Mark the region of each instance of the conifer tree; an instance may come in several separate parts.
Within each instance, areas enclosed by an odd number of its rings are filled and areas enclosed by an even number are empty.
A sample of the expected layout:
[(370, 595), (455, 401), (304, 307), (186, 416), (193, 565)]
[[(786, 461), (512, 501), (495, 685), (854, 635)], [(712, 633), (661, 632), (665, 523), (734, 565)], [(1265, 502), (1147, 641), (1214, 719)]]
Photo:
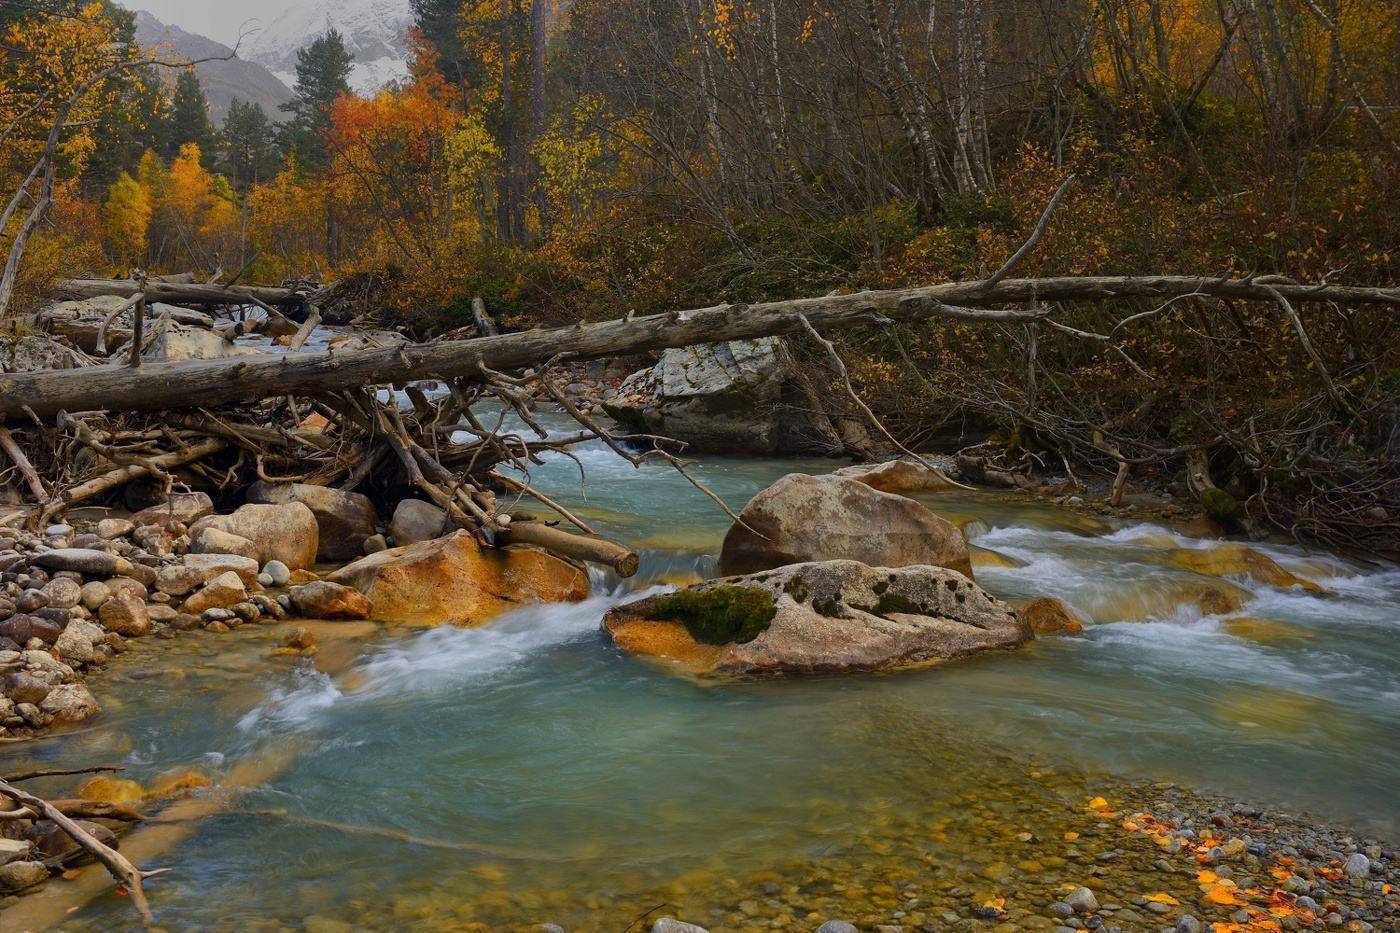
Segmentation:
[(323, 132), (330, 124), (331, 106), (339, 94), (350, 93), (348, 81), (353, 60), (340, 33), (332, 29), (297, 52), (297, 78), (293, 99), (278, 109), (293, 116), (282, 128), (279, 139), (285, 152), (296, 152), (299, 161), (313, 167), (324, 167), (327, 157)]
[(163, 148), (168, 157), (176, 155), (185, 144), (195, 143), (208, 158), (213, 152), (215, 131), (209, 116), (209, 104), (197, 74), (193, 68), (185, 68), (179, 72), (174, 88), (168, 126), (168, 134)]

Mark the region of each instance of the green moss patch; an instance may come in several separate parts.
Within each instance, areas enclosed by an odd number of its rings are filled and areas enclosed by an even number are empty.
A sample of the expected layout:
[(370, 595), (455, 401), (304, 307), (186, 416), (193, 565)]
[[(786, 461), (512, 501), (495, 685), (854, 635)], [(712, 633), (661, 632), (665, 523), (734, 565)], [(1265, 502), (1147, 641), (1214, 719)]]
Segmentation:
[(1246, 513), (1243, 507), (1233, 495), (1219, 488), (1212, 487), (1202, 490), (1200, 500), (1207, 513), (1221, 521), (1234, 524), (1242, 522), (1246, 518)]
[(715, 645), (750, 642), (768, 629), (777, 611), (771, 592), (766, 589), (754, 587), (722, 586), (703, 591), (684, 590), (657, 600), (657, 613), (661, 619), (683, 623), (696, 642)]

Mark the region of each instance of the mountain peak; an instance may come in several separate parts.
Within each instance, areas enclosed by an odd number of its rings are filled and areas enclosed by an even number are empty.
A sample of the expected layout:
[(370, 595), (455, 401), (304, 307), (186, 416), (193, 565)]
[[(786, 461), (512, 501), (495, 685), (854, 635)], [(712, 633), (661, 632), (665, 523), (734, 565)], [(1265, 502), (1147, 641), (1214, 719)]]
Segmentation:
[(271, 119), (278, 120), (282, 117), (277, 108), (291, 99), (291, 87), (259, 64), (240, 58), (222, 58), (233, 55), (232, 49), (211, 39), (163, 22), (144, 10), (135, 12), (136, 38), (144, 48), (168, 47), (178, 56), (187, 59), (216, 59), (196, 65), (195, 69), (210, 106), (210, 118), (216, 125), (221, 124), (233, 98), (261, 105)]

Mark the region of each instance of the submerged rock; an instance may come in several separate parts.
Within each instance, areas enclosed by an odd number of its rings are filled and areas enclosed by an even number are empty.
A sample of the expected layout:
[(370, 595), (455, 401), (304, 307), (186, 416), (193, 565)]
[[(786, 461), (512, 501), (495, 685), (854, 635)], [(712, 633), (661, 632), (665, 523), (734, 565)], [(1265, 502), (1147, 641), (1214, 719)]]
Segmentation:
[(932, 566), (874, 567), (848, 560), (792, 564), (773, 571), (709, 581), (691, 587), (687, 592), (704, 593), (724, 589), (759, 589), (771, 594), (775, 611), (766, 628), (750, 641), (714, 646), (701, 644), (687, 624), (666, 617), (661, 596), (650, 596), (616, 608), (605, 615), (604, 626), (617, 644), (629, 650), (669, 660), (698, 673), (737, 674), (860, 672), (921, 665), (1021, 645), (1033, 637), (1029, 626), (1009, 607), (957, 572)]
[(872, 566), (891, 567), (929, 565), (951, 569), (970, 579), (974, 578), (965, 536), (958, 527), (939, 517), (920, 504), (901, 495), (882, 492), (847, 476), (818, 477), (795, 473), (785, 476), (755, 496), (746, 506), (725, 537), (720, 559), (720, 571), (725, 575), (749, 574), (790, 564), (814, 561), (857, 560)]
[(362, 558), (329, 575), (329, 581), (357, 589), (372, 601), (374, 618), (384, 622), (428, 626), (442, 625), (473, 626), (485, 623), (507, 609), (523, 603), (573, 601), (586, 598), (589, 591), (586, 574), (576, 566), (542, 551), (525, 548), (500, 549), (483, 547), (465, 530), (440, 538), (385, 550)]
[(1036, 635), (1083, 631), (1083, 623), (1060, 599), (1042, 597), (1031, 602), (1019, 610), (1020, 616)]
[(1234, 543), (1219, 543), (1203, 549), (1178, 549), (1171, 554), (1173, 562), (1182, 567), (1204, 575), (1217, 576), (1244, 575), (1261, 584), (1283, 588), (1298, 586), (1310, 591), (1319, 591), (1323, 589), (1317, 584), (1299, 577), (1284, 569), (1269, 557), (1242, 544)]

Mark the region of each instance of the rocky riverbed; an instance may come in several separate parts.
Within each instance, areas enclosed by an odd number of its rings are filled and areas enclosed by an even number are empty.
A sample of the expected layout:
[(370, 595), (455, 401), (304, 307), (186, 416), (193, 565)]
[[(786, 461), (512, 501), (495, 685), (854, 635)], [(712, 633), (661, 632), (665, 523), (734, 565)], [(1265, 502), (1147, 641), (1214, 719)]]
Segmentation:
[(652, 928), (653, 933), (756, 933), (773, 930), (825, 933), (1078, 933), (1293, 933), (1328, 930), (1387, 933), (1400, 929), (1400, 868), (1393, 845), (1324, 822), (1164, 783), (1126, 782), (1007, 754), (911, 723), (880, 768), (879, 785), (927, 789), (924, 804), (896, 806), (852, 798), (866, 828), (858, 834), (829, 840), (820, 853), (757, 865), (719, 861), (701, 851), (677, 856), (692, 868), (660, 879), (646, 869), (616, 876), (617, 886), (581, 897), (535, 885), (535, 867), (515, 860), (443, 862), (440, 872), (379, 897), (352, 897), (339, 905), (312, 899), (296, 924), (273, 919), (203, 926), (206, 933), (355, 933), (390, 930), (466, 933), (545, 933)]

